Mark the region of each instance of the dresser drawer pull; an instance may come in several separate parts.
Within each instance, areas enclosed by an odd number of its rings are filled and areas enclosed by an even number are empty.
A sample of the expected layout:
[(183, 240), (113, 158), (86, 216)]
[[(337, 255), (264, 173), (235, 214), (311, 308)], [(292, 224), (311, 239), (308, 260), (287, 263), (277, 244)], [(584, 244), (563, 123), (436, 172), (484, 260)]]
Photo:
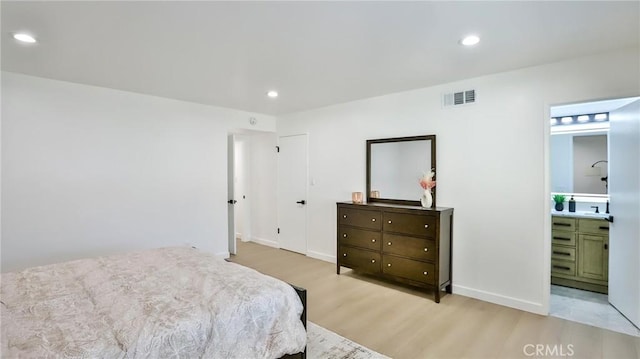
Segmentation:
[(343, 238), (346, 238), (347, 236), (347, 235), (345, 232), (343, 235)]
[(348, 255), (345, 253), (344, 252), (343, 257), (346, 257)]
[(598, 228), (602, 230), (607, 230), (608, 232), (609, 228), (610, 227), (601, 226)]
[(372, 239), (371, 242), (374, 243), (376, 242), (376, 239)]
[(571, 269), (570, 267), (560, 266), (554, 265), (553, 267), (557, 269), (569, 270)]
[(429, 228), (429, 226), (430, 225), (426, 224), (425, 223), (424, 228)]
[(425, 271), (424, 270), (423, 275), (428, 275), (428, 273), (429, 272)]
[(388, 263), (387, 266), (390, 267), (393, 265), (390, 263)]
[(428, 248), (424, 248), (424, 252), (428, 252), (430, 250)]
[(553, 225), (562, 226), (567, 226), (567, 227), (571, 226), (571, 224), (565, 223), (558, 223), (554, 222)]
[(345, 218), (346, 220), (347, 216), (346, 213), (345, 215), (344, 213), (343, 218)]
[(556, 237), (554, 235), (553, 239), (557, 240), (570, 241), (572, 240), (570, 238)]
[(373, 259), (372, 258), (371, 263), (375, 263), (375, 259)]
[(374, 218), (371, 219), (372, 222), (376, 222), (376, 219)]
[(392, 224), (392, 221), (390, 220), (388, 220), (388, 224)]
[(571, 254), (572, 253), (563, 252), (553, 251), (553, 254), (561, 255), (570, 256)]
[(390, 246), (392, 245), (392, 242), (388, 242), (387, 245)]

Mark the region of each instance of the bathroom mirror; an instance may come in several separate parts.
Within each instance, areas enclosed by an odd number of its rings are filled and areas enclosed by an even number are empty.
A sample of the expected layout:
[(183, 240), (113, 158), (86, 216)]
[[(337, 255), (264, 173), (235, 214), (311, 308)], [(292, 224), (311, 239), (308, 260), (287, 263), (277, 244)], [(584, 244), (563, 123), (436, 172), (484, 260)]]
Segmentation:
[[(435, 180), (437, 175), (436, 168), (436, 135), (431, 135), (367, 140), (367, 202), (381, 202), (411, 205), (420, 205), (420, 198), (423, 192), (419, 182), (423, 174), (433, 170), (436, 174), (433, 179)], [(432, 188), (433, 206), (436, 206), (436, 188)]]
[(599, 130), (601, 131), (557, 133), (552, 133), (550, 140), (551, 191), (555, 193), (565, 193), (586, 196), (606, 197), (608, 193), (608, 130)]

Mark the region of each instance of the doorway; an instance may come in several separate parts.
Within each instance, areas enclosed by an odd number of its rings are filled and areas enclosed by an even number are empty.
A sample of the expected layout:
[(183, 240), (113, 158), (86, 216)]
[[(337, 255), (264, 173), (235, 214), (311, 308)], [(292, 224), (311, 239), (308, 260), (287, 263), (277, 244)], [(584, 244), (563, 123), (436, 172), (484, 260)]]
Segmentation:
[(251, 241), (263, 244), (275, 246), (277, 240), (276, 215), (276, 196), (277, 156), (276, 152), (277, 134), (270, 132), (243, 130), (239, 130), (228, 135), (228, 248), (231, 255), (237, 254), (237, 241), (247, 242)]
[(640, 244), (636, 241), (640, 236), (640, 181), (638, 177), (640, 160), (640, 98), (626, 98), (550, 107), (550, 164), (551, 192), (558, 207), (551, 205), (551, 258), (550, 315), (640, 337), (640, 287), (640, 268), (635, 259), (640, 253)]

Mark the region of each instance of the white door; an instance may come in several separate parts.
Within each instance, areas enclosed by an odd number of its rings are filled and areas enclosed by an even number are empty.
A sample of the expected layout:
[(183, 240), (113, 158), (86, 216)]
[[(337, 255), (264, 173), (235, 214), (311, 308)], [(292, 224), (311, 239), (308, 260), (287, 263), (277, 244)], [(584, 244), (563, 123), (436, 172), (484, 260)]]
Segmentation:
[(228, 138), (228, 249), (230, 254), (236, 254), (236, 243), (235, 212), (235, 203), (236, 203), (234, 191), (235, 171), (235, 157), (234, 153), (235, 147), (235, 140), (234, 135), (229, 135)]
[(306, 235), (307, 181), (307, 135), (296, 135), (279, 137), (278, 172), (278, 202), (279, 244), (281, 248), (305, 254), (307, 250)]
[(640, 100), (637, 100), (610, 113), (609, 152), (609, 177), (610, 215), (614, 217), (614, 222), (610, 223), (609, 256), (609, 302), (634, 324), (640, 327), (640, 177)]

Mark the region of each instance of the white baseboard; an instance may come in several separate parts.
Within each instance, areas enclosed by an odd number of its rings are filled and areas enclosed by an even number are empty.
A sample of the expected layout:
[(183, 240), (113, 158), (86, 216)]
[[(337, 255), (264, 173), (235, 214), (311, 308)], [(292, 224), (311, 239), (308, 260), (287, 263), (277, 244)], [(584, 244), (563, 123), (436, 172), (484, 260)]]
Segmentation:
[(263, 245), (275, 248), (280, 248), (280, 247), (277, 241), (270, 240), (262, 238), (256, 237), (252, 237), (251, 240), (253, 242)]
[(511, 297), (501, 295), (484, 291), (453, 284), (453, 293), (459, 295), (465, 296), (496, 304), (513, 308), (541, 315), (548, 315), (542, 304)]
[(223, 259), (230, 258), (230, 252), (226, 251), (224, 252), (219, 252), (214, 254), (216, 257), (223, 258)]
[(332, 263), (336, 263), (336, 257), (319, 252), (307, 250), (307, 256), (313, 258), (321, 260)]

